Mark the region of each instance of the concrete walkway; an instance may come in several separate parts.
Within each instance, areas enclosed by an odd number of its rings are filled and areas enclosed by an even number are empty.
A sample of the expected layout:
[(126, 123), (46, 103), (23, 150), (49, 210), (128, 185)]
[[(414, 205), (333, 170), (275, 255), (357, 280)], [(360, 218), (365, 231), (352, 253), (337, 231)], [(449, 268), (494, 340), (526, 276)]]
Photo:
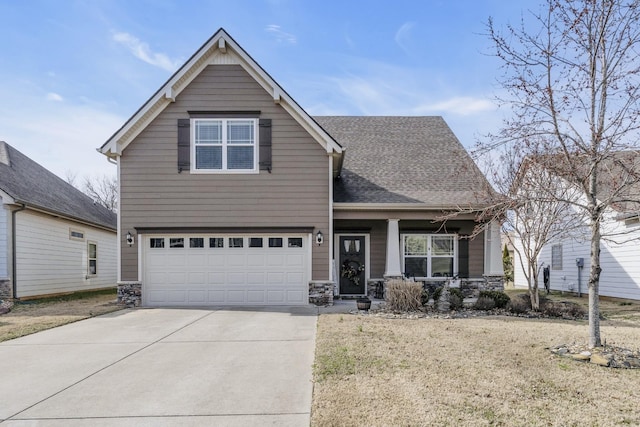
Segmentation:
[(284, 426), (309, 426), (312, 391), (312, 369), (318, 308), (310, 306), (298, 307), (227, 309), (147, 309), (125, 310), (60, 327), (0, 344), (0, 425), (5, 426), (219, 426), (271, 425)]

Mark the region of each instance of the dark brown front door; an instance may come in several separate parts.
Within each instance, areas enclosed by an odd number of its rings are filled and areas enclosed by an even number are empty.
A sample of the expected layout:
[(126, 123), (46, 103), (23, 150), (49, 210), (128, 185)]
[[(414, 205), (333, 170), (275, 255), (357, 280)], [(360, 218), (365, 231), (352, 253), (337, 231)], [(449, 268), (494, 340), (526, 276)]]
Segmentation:
[(345, 235), (339, 237), (339, 251), (340, 255), (339, 259), (340, 265), (339, 271), (340, 279), (340, 294), (349, 295), (363, 295), (365, 291), (366, 274), (365, 273), (365, 236), (351, 236)]

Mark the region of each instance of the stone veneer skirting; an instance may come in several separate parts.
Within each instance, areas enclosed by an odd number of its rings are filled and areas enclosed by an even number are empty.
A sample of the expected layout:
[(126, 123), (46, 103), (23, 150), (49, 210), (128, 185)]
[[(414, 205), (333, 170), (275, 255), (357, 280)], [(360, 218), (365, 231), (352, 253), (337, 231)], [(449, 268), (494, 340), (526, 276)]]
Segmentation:
[(329, 306), (333, 305), (335, 284), (333, 281), (309, 281), (309, 303), (319, 306)]
[(117, 303), (120, 305), (125, 305), (131, 307), (137, 307), (141, 306), (142, 296), (142, 282), (138, 281), (129, 281), (125, 282), (118, 282), (117, 287)]
[(0, 280), (0, 299), (12, 299), (13, 297), (12, 292), (13, 294), (12, 284), (10, 279), (3, 279), (5, 280)]

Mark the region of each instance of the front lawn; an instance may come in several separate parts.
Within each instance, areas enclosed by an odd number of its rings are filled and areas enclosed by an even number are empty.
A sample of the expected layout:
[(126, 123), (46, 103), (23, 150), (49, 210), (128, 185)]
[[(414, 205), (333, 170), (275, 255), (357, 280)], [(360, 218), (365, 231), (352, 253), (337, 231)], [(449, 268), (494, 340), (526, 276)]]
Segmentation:
[[(587, 322), (493, 316), (462, 319), (389, 319), (373, 316), (345, 314), (324, 314), (319, 317), (314, 375), (312, 426), (502, 425), (507, 426), (587, 426), (640, 425), (640, 370), (606, 368), (552, 355), (547, 346), (587, 342)], [(640, 322), (637, 315), (639, 304), (610, 303), (620, 309), (602, 322), (602, 337), (611, 345), (640, 350)]]

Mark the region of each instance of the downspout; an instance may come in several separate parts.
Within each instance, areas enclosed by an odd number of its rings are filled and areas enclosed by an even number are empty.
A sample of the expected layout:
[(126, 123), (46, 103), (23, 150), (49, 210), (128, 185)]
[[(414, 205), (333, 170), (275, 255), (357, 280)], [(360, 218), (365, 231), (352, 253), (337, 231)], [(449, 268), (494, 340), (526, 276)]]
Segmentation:
[(25, 203), (19, 208), (12, 211), (12, 295), (13, 299), (17, 299), (17, 260), (16, 249), (17, 245), (16, 240), (16, 214), (21, 211), (26, 209)]

